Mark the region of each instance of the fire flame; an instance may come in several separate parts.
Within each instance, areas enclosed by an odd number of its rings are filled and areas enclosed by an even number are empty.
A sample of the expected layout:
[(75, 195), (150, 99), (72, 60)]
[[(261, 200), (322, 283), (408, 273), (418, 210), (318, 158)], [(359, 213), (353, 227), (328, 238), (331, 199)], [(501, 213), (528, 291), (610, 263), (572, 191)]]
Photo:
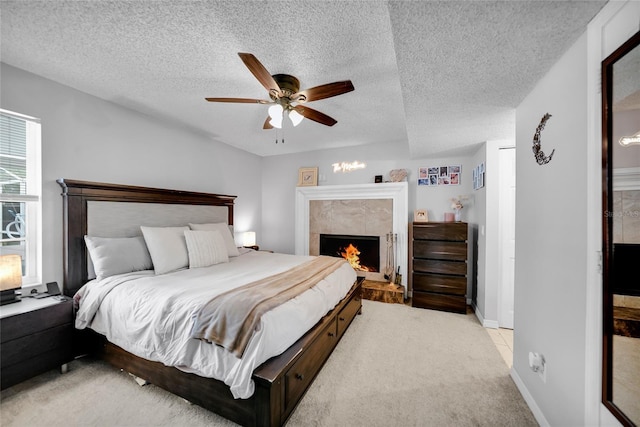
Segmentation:
[(368, 267), (360, 265), (360, 261), (359, 256), (361, 252), (350, 242), (349, 246), (344, 249), (344, 252), (341, 252), (341, 256), (346, 259), (353, 268), (360, 271), (372, 271)]

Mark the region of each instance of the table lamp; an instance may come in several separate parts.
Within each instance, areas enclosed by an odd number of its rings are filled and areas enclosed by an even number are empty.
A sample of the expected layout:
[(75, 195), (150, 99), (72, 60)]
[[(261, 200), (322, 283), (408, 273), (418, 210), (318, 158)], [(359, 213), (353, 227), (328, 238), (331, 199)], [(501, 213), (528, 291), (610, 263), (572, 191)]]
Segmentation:
[(0, 305), (8, 304), (20, 301), (20, 296), (15, 292), (22, 287), (22, 263), (20, 255), (0, 255)]

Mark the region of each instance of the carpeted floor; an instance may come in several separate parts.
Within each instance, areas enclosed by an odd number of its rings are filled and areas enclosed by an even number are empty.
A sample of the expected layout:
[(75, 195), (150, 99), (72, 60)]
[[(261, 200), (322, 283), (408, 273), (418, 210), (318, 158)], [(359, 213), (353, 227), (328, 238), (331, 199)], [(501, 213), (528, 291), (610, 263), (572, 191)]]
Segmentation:
[[(404, 305), (380, 303), (364, 300), (363, 314), (357, 317), (289, 420), (289, 426), (537, 426), (536, 421), (510, 377), (508, 369), (491, 339), (472, 314), (464, 315), (412, 308)], [(12, 426), (225, 426), (235, 425), (212, 413), (151, 385), (140, 387), (129, 375), (95, 360), (80, 359), (70, 363), (70, 371), (63, 375), (52, 371), (3, 391), (0, 406), (0, 424), (5, 427)]]

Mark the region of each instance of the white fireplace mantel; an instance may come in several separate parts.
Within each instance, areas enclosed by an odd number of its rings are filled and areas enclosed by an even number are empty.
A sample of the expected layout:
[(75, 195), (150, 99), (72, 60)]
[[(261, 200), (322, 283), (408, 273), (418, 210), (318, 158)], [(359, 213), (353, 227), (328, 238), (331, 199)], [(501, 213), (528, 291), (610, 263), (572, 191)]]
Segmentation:
[(362, 184), (348, 185), (337, 185), (296, 187), (295, 238), (295, 253), (299, 255), (309, 255), (309, 208), (311, 200), (347, 200), (378, 199), (393, 199), (393, 233), (397, 234), (397, 260), (402, 276), (402, 285), (405, 289), (405, 296), (407, 296), (408, 238), (408, 182), (402, 182), (389, 183)]

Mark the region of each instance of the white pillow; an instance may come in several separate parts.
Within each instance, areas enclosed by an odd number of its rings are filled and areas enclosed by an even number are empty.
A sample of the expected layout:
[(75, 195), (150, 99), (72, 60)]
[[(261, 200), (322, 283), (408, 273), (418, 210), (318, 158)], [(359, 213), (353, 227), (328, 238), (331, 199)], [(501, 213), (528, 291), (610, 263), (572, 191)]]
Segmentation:
[(218, 231), (200, 230), (198, 231), (188, 230), (184, 232), (188, 251), (189, 263), (189, 268), (205, 267), (221, 263), (227, 263), (229, 260), (226, 245), (222, 236)]
[(185, 226), (181, 227), (154, 227), (140, 226), (141, 230), (152, 260), (156, 275), (167, 273), (178, 269), (185, 268), (189, 265), (188, 253), (184, 233), (189, 227)]
[(239, 253), (229, 227), (226, 223), (217, 223), (199, 224), (195, 224), (189, 223), (189, 227), (193, 230), (202, 230), (219, 231), (225, 242), (227, 248), (227, 252), (229, 257), (239, 256)]
[(100, 280), (118, 274), (127, 273), (137, 271), (153, 269), (151, 258), (143, 237), (141, 236), (125, 238), (108, 238), (84, 235), (84, 239), (94, 267), (96, 278)]

